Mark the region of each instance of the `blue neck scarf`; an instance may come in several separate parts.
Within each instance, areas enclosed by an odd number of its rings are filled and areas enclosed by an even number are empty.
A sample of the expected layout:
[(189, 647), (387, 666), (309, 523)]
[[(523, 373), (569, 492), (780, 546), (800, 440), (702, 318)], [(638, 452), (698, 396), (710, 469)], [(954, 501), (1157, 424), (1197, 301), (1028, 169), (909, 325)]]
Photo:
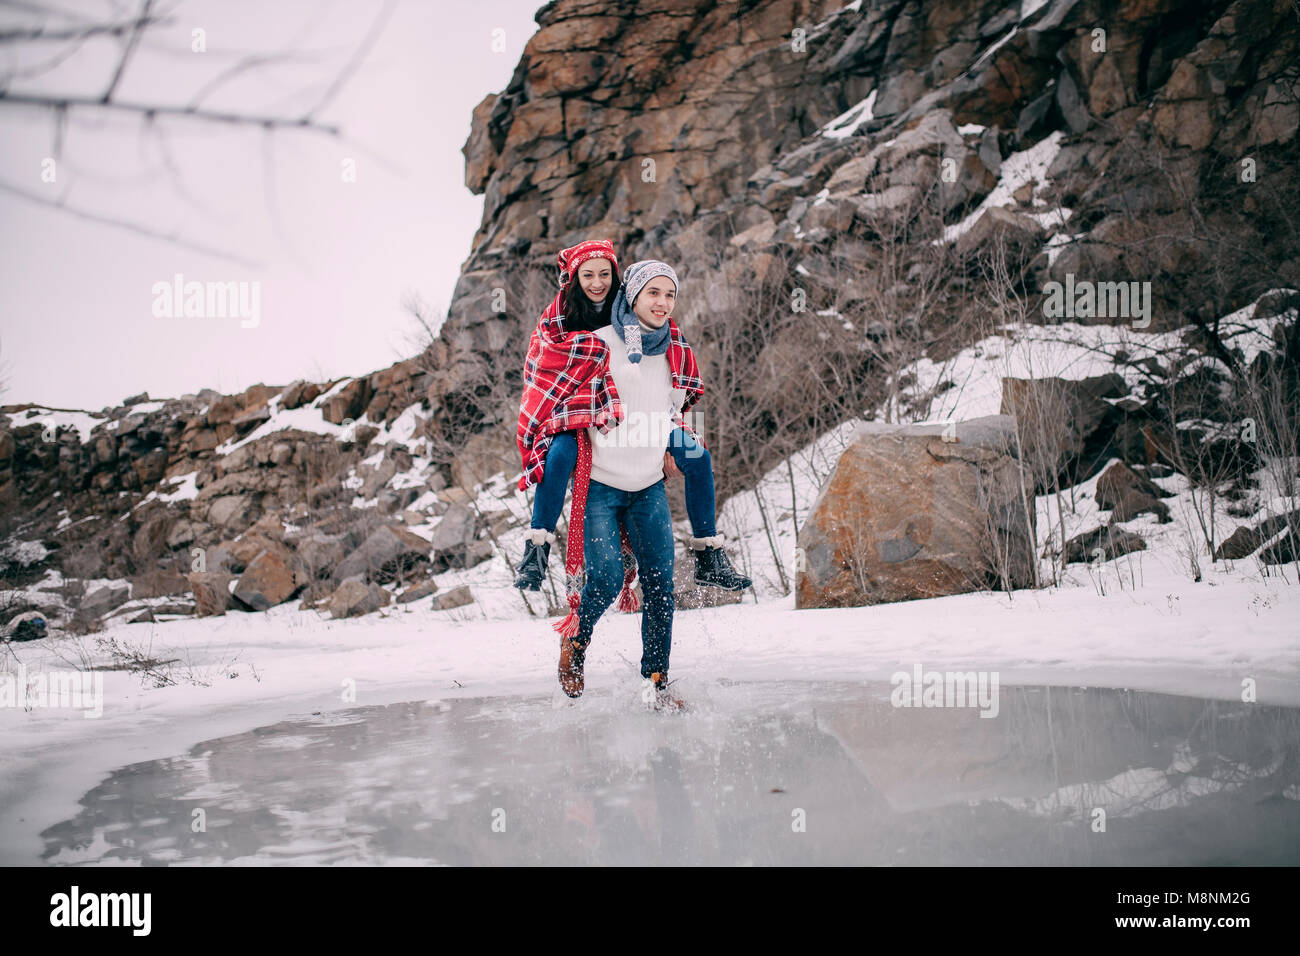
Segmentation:
[(616, 295), (611, 312), (611, 325), (627, 348), (629, 362), (635, 364), (640, 362), (642, 355), (657, 355), (666, 353), (670, 340), (669, 319), (657, 330), (652, 331), (643, 326), (627, 301), (624, 289), (621, 287)]

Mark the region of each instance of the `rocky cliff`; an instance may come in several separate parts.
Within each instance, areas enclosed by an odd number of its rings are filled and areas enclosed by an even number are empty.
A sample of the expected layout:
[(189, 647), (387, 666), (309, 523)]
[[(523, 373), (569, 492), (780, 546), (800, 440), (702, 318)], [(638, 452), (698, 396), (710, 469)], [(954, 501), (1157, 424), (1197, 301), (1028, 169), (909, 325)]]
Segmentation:
[[(479, 103), (465, 148), (467, 187), (485, 195), (484, 215), (441, 334), (471, 354), (488, 356), (526, 333), (542, 303), (508, 297), (502, 312), (498, 290), (516, 288), (523, 271), (552, 275), (555, 251), (586, 237), (611, 237), (626, 263), (646, 256), (671, 260), (683, 277), (680, 323), (689, 336), (725, 299), (725, 289), (764, 277), (775, 258), (865, 257), (875, 213), (938, 184), (942, 214), (952, 230), (969, 231), (968, 250), (1008, 228), (1027, 244), (1025, 280), (1030, 294), (1069, 274), (1103, 280), (1152, 281), (1156, 328), (1209, 319), (1249, 303), (1268, 288), (1300, 285), (1295, 149), (1300, 107), (1300, 12), (1290, 0), (971, 0), (866, 2), (661, 0), (657, 2), (557, 0), (537, 11), (538, 25), (507, 88)], [(812, 275), (810, 291), (823, 307), (843, 298), (832, 277)], [(1014, 159), (1015, 189), (998, 191)]]

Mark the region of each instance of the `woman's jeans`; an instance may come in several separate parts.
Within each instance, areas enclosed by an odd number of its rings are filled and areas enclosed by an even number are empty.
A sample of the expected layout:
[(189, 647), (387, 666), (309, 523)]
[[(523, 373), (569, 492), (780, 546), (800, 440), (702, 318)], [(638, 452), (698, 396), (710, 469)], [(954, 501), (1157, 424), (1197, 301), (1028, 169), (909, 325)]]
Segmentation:
[[(686, 507), (693, 533), (697, 538), (710, 537), (716, 534), (715, 521), (715, 490), (710, 453), (680, 427), (671, 432), (668, 449), (684, 477)], [(555, 433), (548, 449), (543, 479), (536, 488), (531, 527), (554, 531), (562, 509), (567, 488), (577, 460), (577, 440), (575, 431)]]
[(584, 522), (584, 554), (586, 578), (579, 608), (576, 640), (586, 645), (591, 639), (595, 623), (620, 593), (624, 580), (619, 522), (626, 525), (637, 562), (644, 600), (641, 627), (643, 647), (640, 669), (642, 677), (668, 673), (674, 606), (673, 580), (674, 545), (664, 479), (638, 492), (623, 491), (595, 480), (590, 480)]

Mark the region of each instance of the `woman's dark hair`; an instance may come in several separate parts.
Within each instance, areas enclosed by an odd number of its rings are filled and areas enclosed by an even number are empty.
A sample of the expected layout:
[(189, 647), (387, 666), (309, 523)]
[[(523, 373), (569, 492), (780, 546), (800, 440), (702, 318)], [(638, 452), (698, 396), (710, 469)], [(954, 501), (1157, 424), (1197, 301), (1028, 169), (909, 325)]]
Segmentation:
[(610, 323), (612, 303), (621, 286), (621, 281), (617, 268), (611, 268), (611, 284), (603, 302), (600, 306), (595, 305), (584, 292), (578, 279), (576, 272), (571, 278), (562, 300), (562, 307), (565, 331), (594, 331)]

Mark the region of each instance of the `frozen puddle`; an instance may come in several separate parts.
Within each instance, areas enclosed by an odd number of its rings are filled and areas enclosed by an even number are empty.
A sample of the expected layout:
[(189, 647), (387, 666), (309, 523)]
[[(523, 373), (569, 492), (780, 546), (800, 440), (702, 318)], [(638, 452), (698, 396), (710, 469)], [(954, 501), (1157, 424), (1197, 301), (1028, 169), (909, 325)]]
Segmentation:
[(689, 717), (638, 711), (634, 685), (592, 689), (574, 706), (559, 696), (464, 698), (375, 706), (302, 717), (196, 745), (181, 756), (122, 767), (83, 797), (78, 815), (43, 831), (45, 861), (54, 864), (558, 864), (1209, 865), (1300, 864), (1300, 710), (1107, 689), (1002, 687), (997, 717), (981, 718), (976, 708), (893, 708), (887, 684), (802, 682), (686, 684), (679, 684), (696, 709)]

